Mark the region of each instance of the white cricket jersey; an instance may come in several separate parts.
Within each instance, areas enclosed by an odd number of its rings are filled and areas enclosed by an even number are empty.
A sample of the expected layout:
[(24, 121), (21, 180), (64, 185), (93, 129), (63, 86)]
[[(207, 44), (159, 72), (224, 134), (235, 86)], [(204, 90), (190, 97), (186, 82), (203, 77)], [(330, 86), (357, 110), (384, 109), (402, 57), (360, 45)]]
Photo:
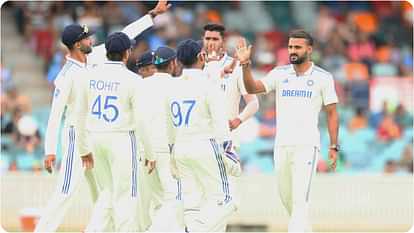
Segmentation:
[(275, 143), (277, 146), (288, 145), (305, 145), (320, 146), (320, 135), (318, 127), (318, 123), (319, 113), (323, 105), (327, 105), (337, 103), (338, 99), (335, 90), (333, 76), (328, 72), (313, 64), (302, 76), (297, 76), (292, 64), (275, 68), (271, 71), (261, 80), (265, 87), (267, 93), (273, 90), (276, 90), (276, 134)]
[(48, 122), (47, 128), (45, 136), (45, 154), (56, 154), (57, 147), (58, 141), (58, 131), (61, 121), (62, 117), (65, 112), (65, 119), (64, 126), (66, 127), (72, 125), (74, 120), (73, 111), (74, 113), (75, 97), (77, 89), (74, 87), (78, 78), (80, 72), (86, 68), (86, 64), (78, 61), (69, 57), (66, 57), (66, 62), (57, 76), (54, 82), (55, 88), (51, 110), (49, 117)]
[(164, 102), (167, 96), (167, 92), (163, 90), (170, 88), (170, 83), (174, 81), (172, 76), (167, 73), (159, 73), (155, 72), (152, 76), (143, 79), (142, 83), (144, 87), (146, 102), (146, 112), (151, 115), (149, 117), (151, 120), (151, 129), (153, 132), (154, 152), (168, 152), (167, 128), (166, 124), (167, 122), (167, 114)]
[[(229, 129), (225, 103), (223, 101), (223, 93), (212, 82), (207, 79), (207, 73), (199, 69), (184, 69), (181, 77), (173, 81), (169, 87), (169, 97), (167, 97), (167, 107), (169, 111), (170, 120), (167, 126), (173, 133), (174, 141), (185, 141), (197, 139), (209, 139), (214, 138), (221, 142), (225, 140), (229, 140)], [(171, 137), (169, 141), (171, 144)]]
[(135, 130), (139, 139), (142, 143), (145, 151), (148, 152), (147, 158), (152, 160), (153, 150), (150, 142), (151, 134), (148, 129), (149, 125), (148, 114), (146, 114), (146, 104), (142, 81), (135, 73), (128, 70), (122, 62), (107, 61), (103, 64), (99, 65), (94, 68), (89, 69), (82, 73), (81, 80), (78, 85), (79, 93), (76, 97), (76, 126), (79, 132), (79, 150), (81, 155), (85, 154), (91, 151), (88, 144), (86, 132), (92, 133), (113, 132), (126, 132)]
[[(74, 100), (77, 90), (74, 86), (77, 82), (78, 71), (101, 64), (106, 61), (106, 50), (104, 44), (101, 45), (92, 48), (92, 52), (87, 57), (87, 64), (80, 62), (69, 57), (66, 57), (67, 61), (62, 68), (54, 82), (55, 86), (54, 96), (45, 137), (45, 154), (56, 154), (56, 152), (58, 141), (58, 131), (63, 114), (65, 114), (65, 126), (73, 125)], [(153, 22), (150, 15), (145, 15), (136, 21), (130, 24), (123, 29), (122, 32), (126, 33), (130, 39), (132, 39), (148, 28), (152, 26)]]
[(230, 120), (235, 118), (239, 115), (240, 111), (239, 107), (240, 105), (240, 100), (242, 96), (248, 94), (245, 89), (243, 79), (241, 65), (240, 67), (238, 61), (232, 73), (230, 74), (225, 74), (222, 79), (220, 74), (224, 69), (224, 68), (232, 63), (234, 58), (231, 57), (226, 54), (218, 61), (211, 61), (207, 63), (204, 69), (208, 74), (208, 78), (218, 85), (224, 92), (225, 98), (226, 106), (228, 110), (228, 119)]

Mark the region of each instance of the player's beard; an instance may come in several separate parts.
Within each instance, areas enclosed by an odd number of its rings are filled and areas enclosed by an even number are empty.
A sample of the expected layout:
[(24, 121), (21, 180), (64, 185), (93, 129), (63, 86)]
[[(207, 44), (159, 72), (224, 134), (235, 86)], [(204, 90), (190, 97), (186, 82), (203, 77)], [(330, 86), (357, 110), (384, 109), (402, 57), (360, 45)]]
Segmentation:
[(289, 55), (289, 57), (290, 63), (295, 64), (301, 64), (305, 62), (307, 60), (308, 54), (306, 51), (303, 55), (304, 56), (299, 56), (299, 55), (294, 53)]
[(92, 46), (84, 45), (81, 44), (80, 49), (80, 51), (84, 53), (84, 54), (88, 54), (92, 52)]

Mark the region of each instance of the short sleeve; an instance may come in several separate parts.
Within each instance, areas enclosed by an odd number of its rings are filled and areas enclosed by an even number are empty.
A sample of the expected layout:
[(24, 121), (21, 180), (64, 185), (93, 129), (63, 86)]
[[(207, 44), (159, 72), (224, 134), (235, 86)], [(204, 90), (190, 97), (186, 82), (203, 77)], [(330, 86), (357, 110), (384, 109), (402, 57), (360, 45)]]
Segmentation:
[(328, 104), (338, 103), (338, 98), (335, 89), (334, 79), (333, 79), (332, 75), (329, 75), (326, 79), (325, 84), (322, 88), (322, 96), (324, 105), (330, 105)]
[(263, 84), (265, 88), (266, 92), (267, 93), (268, 93), (276, 89), (278, 76), (280, 75), (277, 69), (275, 68), (269, 72), (264, 78), (260, 79), (260, 80)]

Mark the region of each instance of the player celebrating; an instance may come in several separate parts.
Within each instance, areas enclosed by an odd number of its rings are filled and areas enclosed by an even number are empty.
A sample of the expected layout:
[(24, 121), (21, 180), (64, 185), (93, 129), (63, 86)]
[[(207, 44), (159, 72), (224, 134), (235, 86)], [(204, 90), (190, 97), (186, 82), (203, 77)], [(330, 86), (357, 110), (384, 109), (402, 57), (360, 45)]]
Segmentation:
[[(145, 117), (145, 103), (141, 84), (143, 80), (137, 78), (136, 74), (128, 70), (125, 65), (129, 58), (131, 43), (127, 35), (121, 32), (110, 34), (105, 43), (107, 54), (108, 62), (82, 73), (82, 80), (79, 85), (79, 93), (76, 104), (77, 108), (76, 112), (78, 118), (75, 122), (79, 132), (79, 152), (82, 156), (82, 163), (88, 169), (94, 168), (99, 189), (99, 195), (93, 211), (91, 220), (85, 231), (99, 232), (106, 231), (134, 231), (138, 230), (136, 208), (132, 208), (138, 203), (137, 197), (138, 193), (138, 168), (136, 138), (135, 133), (136, 131), (146, 151), (146, 158), (150, 164), (154, 164), (152, 148), (150, 141), (149, 122)], [(102, 224), (112, 222), (114, 226)]]
[[(222, 89), (225, 95), (225, 100), (228, 111), (228, 118), (231, 131), (231, 138), (233, 142), (232, 155), (237, 155), (240, 143), (237, 137), (237, 130), (241, 123), (244, 122), (253, 116), (257, 111), (259, 107), (259, 103), (256, 96), (246, 92), (242, 77), (242, 72), (237, 60), (231, 57), (225, 52), (224, 42), (225, 26), (218, 24), (208, 24), (204, 26), (203, 45), (204, 49), (207, 53), (208, 62), (206, 64), (205, 69), (208, 73), (210, 78)], [(240, 162), (234, 164), (233, 160), (229, 160), (226, 156), (226, 167), (230, 174), (237, 176), (241, 175), (241, 171)], [(239, 183), (237, 178), (233, 176), (230, 178), (230, 182), (234, 188), (233, 190), (233, 194), (236, 203), (240, 203), (239, 194)], [(241, 113), (239, 107), (242, 96), (246, 104), (246, 105)], [(226, 226), (222, 226), (216, 231), (225, 231)]]
[(318, 116), (322, 105), (327, 113), (328, 128), (331, 145), (329, 149), (329, 157), (331, 161), (331, 168), (335, 170), (337, 154), (339, 147), (337, 143), (338, 127), (338, 114), (335, 106), (338, 100), (335, 90), (333, 77), (330, 73), (313, 64), (310, 59), (313, 43), (313, 38), (303, 30), (296, 30), (289, 33), (288, 51), (291, 64), (275, 68), (261, 80), (253, 80), (250, 63), (251, 46), (247, 47), (245, 39), (240, 39), (237, 49), (237, 55), (243, 70), (243, 77), (246, 89), (250, 93), (267, 93), (276, 90), (277, 133), (275, 141), (275, 166), (277, 170), (279, 195), (290, 216), (288, 232), (298, 231), (299, 232), (310, 231), (311, 227), (308, 218), (308, 210), (309, 196), (312, 177), (315, 172), (317, 160), (320, 149), (320, 136), (318, 128)]
[[(182, 183), (182, 189), (184, 209), (184, 221), (189, 231), (212, 231), (223, 222), (227, 222), (228, 218), (235, 210), (230, 191), (226, 169), (223, 162), (222, 155), (223, 150), (219, 144), (229, 145), (228, 141), (230, 135), (225, 106), (223, 100), (223, 93), (207, 79), (206, 75), (203, 71), (205, 60), (201, 46), (193, 40), (187, 40), (180, 43), (177, 48), (177, 58), (183, 66), (182, 76), (170, 85), (170, 91), (167, 103), (170, 114), (170, 120), (167, 124), (169, 144), (173, 144), (173, 156), (178, 169), (178, 175)], [(192, 193), (202, 189), (205, 199), (200, 205), (199, 199), (193, 199)], [(194, 210), (199, 207), (199, 211)]]
[[(58, 138), (58, 130), (65, 111), (65, 118), (63, 130), (62, 146), (64, 153), (56, 191), (49, 201), (36, 227), (35, 231), (40, 232), (51, 232), (56, 231), (70, 205), (72, 199), (72, 195), (78, 187), (83, 175), (81, 163), (78, 154), (78, 145), (76, 137), (76, 132), (73, 126), (73, 121), (74, 99), (77, 93), (74, 87), (79, 71), (97, 64), (105, 59), (105, 49), (104, 45), (97, 46), (92, 48), (92, 42), (89, 36), (93, 34), (87, 27), (74, 24), (66, 27), (62, 34), (62, 41), (68, 48), (70, 52), (67, 61), (56, 79), (54, 97), (45, 137), (45, 168), (51, 173), (56, 159), (56, 149)], [(147, 15), (127, 26), (124, 30), (131, 39), (149, 27), (153, 25), (152, 18), (159, 14), (164, 13), (170, 6), (164, 1), (160, 1), (154, 9)], [(95, 201), (97, 197), (96, 185), (91, 171), (85, 171), (85, 176), (92, 193), (92, 200)]]
[[(170, 162), (170, 154), (168, 144), (166, 127), (167, 117), (163, 103), (166, 97), (164, 92), (156, 92), (161, 87), (168, 87), (173, 80), (173, 76), (176, 72), (177, 66), (176, 53), (172, 48), (161, 46), (154, 53), (154, 58), (153, 62), (157, 71), (151, 76), (145, 79), (143, 83), (145, 87), (146, 92), (145, 96), (148, 102), (146, 110), (150, 117), (152, 125), (151, 131), (154, 131), (154, 156), (156, 159), (157, 167), (155, 171), (154, 177), (145, 176), (140, 178), (147, 179), (150, 189), (155, 190), (155, 196), (158, 196), (157, 190), (162, 190), (161, 197), (161, 207), (156, 210), (152, 219), (152, 224), (148, 231), (156, 232), (179, 231), (185, 230), (182, 223), (182, 209), (179, 190), (181, 184), (171, 175)], [(142, 190), (146, 192), (151, 190)], [(145, 202), (149, 202), (147, 199)]]

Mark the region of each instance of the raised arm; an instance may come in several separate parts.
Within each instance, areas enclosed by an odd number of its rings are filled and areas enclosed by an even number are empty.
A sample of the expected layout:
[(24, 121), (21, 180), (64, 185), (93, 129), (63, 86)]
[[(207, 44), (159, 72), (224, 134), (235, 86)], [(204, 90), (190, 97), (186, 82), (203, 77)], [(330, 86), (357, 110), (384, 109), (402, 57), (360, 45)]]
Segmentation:
[(240, 38), (236, 49), (236, 55), (239, 60), (242, 67), (243, 75), (243, 79), (246, 90), (249, 94), (253, 94), (262, 93), (266, 92), (265, 86), (263, 84), (260, 80), (254, 80), (251, 69), (251, 63), (250, 58), (252, 45), (247, 46), (246, 40), (244, 38)]
[[(144, 31), (154, 25), (153, 20), (156, 16), (165, 13), (171, 6), (171, 4), (167, 4), (167, 1), (163, 0), (159, 0), (155, 8), (151, 10), (147, 14), (123, 28), (122, 31), (124, 33), (132, 40), (139, 35)], [(101, 44), (93, 47), (92, 53), (88, 56), (88, 63), (94, 64), (98, 64), (104, 62), (106, 55), (106, 50), (104, 44)]]

